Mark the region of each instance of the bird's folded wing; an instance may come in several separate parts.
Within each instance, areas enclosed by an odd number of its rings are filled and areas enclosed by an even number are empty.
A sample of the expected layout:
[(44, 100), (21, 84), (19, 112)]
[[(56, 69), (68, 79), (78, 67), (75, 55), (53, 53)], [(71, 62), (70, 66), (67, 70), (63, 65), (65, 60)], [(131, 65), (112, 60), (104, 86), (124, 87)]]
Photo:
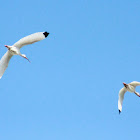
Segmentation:
[(26, 45), (34, 43), (39, 41), (45, 39), (46, 35), (45, 37), (45, 32), (40, 32), (32, 34), (20, 39), (20, 40), (16, 42), (13, 46), (20, 48)]
[(140, 82), (134, 81), (129, 84), (135, 87), (138, 86), (140, 86)]
[(127, 91), (125, 87), (123, 87), (119, 92), (118, 107), (118, 108), (121, 113), (122, 110), (122, 106), (125, 92)]
[(8, 51), (3, 55), (3, 56), (0, 61), (0, 80), (5, 71), (8, 66), (10, 60), (13, 55)]

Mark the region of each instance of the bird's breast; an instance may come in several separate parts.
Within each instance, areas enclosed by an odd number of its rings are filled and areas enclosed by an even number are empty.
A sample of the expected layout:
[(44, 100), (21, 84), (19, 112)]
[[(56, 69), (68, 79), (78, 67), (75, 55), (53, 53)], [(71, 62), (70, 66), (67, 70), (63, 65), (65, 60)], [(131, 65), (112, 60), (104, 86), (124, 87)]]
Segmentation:
[(10, 53), (13, 55), (17, 55), (21, 52), (15, 47), (11, 47), (13, 48), (9, 49)]
[(134, 92), (135, 90), (134, 86), (129, 85), (127, 88), (128, 91), (130, 92)]

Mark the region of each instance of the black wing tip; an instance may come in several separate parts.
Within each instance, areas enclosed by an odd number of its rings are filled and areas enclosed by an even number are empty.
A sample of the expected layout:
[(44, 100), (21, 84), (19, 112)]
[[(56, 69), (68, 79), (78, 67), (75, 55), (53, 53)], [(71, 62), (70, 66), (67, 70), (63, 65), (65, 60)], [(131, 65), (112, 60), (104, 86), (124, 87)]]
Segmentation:
[(42, 33), (44, 34), (45, 38), (50, 34), (47, 32)]
[(120, 109), (119, 111), (119, 115), (121, 113)]

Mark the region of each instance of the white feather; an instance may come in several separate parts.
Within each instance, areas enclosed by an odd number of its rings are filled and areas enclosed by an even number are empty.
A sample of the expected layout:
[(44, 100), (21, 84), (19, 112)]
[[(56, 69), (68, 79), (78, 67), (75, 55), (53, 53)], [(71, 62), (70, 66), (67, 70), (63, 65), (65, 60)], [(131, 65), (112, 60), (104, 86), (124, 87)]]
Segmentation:
[(126, 93), (127, 90), (124, 86), (119, 92), (118, 106), (119, 111), (122, 111), (122, 107), (124, 96), (125, 92)]
[(45, 37), (43, 33), (44, 32), (40, 32), (32, 34), (20, 39), (20, 40), (16, 42), (13, 46), (20, 48), (26, 45), (32, 44), (41, 40), (45, 39)]
[(10, 60), (13, 55), (8, 51), (3, 55), (3, 56), (0, 61), (0, 80), (5, 71), (8, 66)]
[(135, 87), (138, 86), (140, 86), (140, 82), (134, 81), (130, 83), (129, 84)]

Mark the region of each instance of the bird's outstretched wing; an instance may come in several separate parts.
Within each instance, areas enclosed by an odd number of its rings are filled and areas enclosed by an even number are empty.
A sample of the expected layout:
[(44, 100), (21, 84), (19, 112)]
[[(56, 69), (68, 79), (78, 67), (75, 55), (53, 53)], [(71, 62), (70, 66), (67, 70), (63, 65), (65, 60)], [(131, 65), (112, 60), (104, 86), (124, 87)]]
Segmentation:
[(122, 109), (123, 99), (124, 99), (124, 95), (127, 90), (124, 86), (119, 92), (118, 106), (119, 113), (121, 113)]
[(135, 87), (138, 86), (140, 86), (140, 82), (134, 81), (130, 83), (129, 84)]
[(8, 66), (10, 60), (13, 55), (8, 51), (3, 55), (3, 56), (0, 61), (0, 80), (3, 75), (5, 71)]
[(26, 45), (31, 44), (37, 42), (46, 38), (49, 34), (48, 32), (38, 32), (33, 34), (32, 34), (20, 39), (20, 40), (16, 42), (13, 46), (20, 48)]

